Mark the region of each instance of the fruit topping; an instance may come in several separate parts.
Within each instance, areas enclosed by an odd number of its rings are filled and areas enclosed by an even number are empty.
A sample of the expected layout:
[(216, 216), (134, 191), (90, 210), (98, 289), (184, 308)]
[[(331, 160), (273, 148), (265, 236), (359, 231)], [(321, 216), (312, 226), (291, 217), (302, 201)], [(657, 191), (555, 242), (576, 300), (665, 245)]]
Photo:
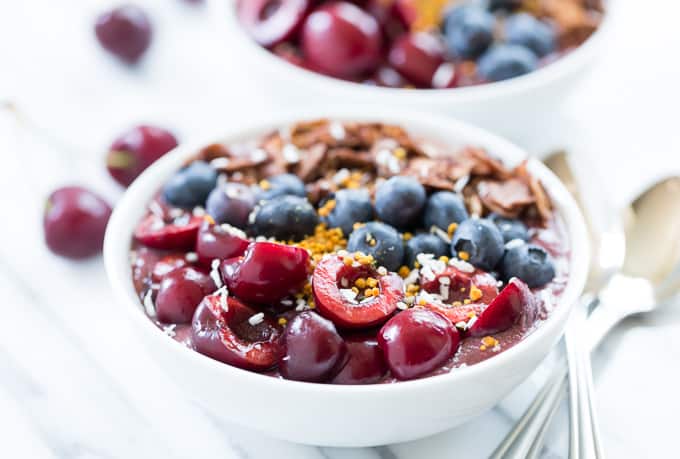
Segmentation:
[(444, 316), (431, 310), (418, 307), (397, 314), (382, 327), (378, 335), (378, 343), (384, 354), (388, 365), (393, 375), (400, 380), (407, 380), (422, 376), (442, 366), (458, 349), (460, 337), (456, 327)]
[(452, 223), (458, 225), (463, 221), (470, 218), (462, 198), (459, 194), (447, 191), (440, 191), (434, 193), (429, 197), (425, 206), (423, 218), (425, 229), (429, 230), (433, 226), (437, 227), (447, 232)]
[(188, 166), (175, 173), (166, 184), (163, 190), (163, 198), (170, 204), (178, 207), (187, 208), (191, 208), (205, 205), (207, 197), (217, 184), (217, 171), (211, 167), (208, 163), (201, 161), (194, 161)]
[(313, 206), (304, 198), (292, 195), (283, 195), (263, 202), (254, 209), (251, 231), (255, 234), (273, 238), (284, 241), (293, 240), (300, 240), (312, 234), (319, 223), (319, 218)]
[(255, 371), (264, 371), (275, 366), (281, 354), (281, 347), (279, 343), (281, 331), (277, 323), (266, 315), (247, 306), (235, 298), (228, 295), (222, 290), (204, 298), (196, 310), (192, 322), (192, 341), (197, 351), (209, 357), (240, 368)]
[(304, 198), (306, 197), (305, 183), (293, 174), (279, 174), (263, 180), (259, 183), (260, 190), (257, 196), (257, 201), (269, 200), (279, 196), (288, 195), (298, 196)]
[(500, 230), (504, 240), (506, 243), (516, 239), (527, 241), (529, 240), (529, 235), (527, 226), (519, 219), (512, 219), (501, 216), (497, 214), (490, 214), (488, 217)]
[(336, 372), (346, 363), (347, 353), (347, 347), (343, 339), (338, 333), (332, 322), (311, 311), (306, 311), (297, 315), (288, 323), (281, 340), (283, 355), (279, 362), (279, 368), (283, 377), (294, 380), (312, 382), (323, 382), (333, 377)]
[(470, 59), (476, 58), (486, 51), (493, 42), (494, 38), (493, 34), (496, 21), (494, 15), (477, 5), (465, 5), (452, 9), (446, 18), (444, 29), (445, 38), (452, 53), (463, 58)]
[(403, 36), (394, 43), (388, 55), (388, 63), (409, 81), (420, 87), (431, 87), (434, 76), (440, 66), (444, 61), (445, 48), (439, 39), (430, 33), (419, 32)]
[(81, 259), (101, 253), (106, 227), (112, 211), (108, 203), (97, 195), (81, 187), (71, 186), (58, 189), (51, 194), (47, 201), (43, 218), (43, 225), (45, 241), (49, 249), (54, 253), (61, 256), (74, 259)]
[(375, 338), (353, 337), (345, 339), (347, 351), (349, 357), (347, 362), (340, 372), (330, 381), (334, 384), (374, 384), (379, 382), (386, 374), (388, 370), (383, 353), (379, 346)]
[(506, 251), (501, 263), (501, 271), (505, 279), (509, 279), (516, 277), (522, 280), (531, 288), (537, 288), (542, 287), (555, 278), (555, 267), (552, 258), (545, 249), (534, 244), (527, 244), (518, 242), (517, 244), (511, 243)]
[(176, 138), (168, 131), (159, 127), (140, 125), (129, 130), (120, 135), (111, 145), (106, 160), (109, 173), (121, 185), (127, 187), (147, 168), (157, 160), (178, 145)]
[(323, 219), (330, 228), (337, 227), (342, 229), (344, 235), (349, 235), (353, 230), (355, 224), (368, 222), (373, 219), (373, 208), (368, 191), (359, 189), (341, 189), (329, 200), (324, 207), (331, 209)]
[(380, 27), (376, 19), (355, 5), (345, 1), (341, 1), (320, 6), (309, 15), (303, 26), (301, 34), (301, 48), (306, 59), (312, 67), (325, 74), (340, 78), (352, 78), (371, 71), (377, 67), (380, 61), (382, 38)]
[(192, 215), (187, 213), (183, 213), (176, 218), (167, 221), (163, 218), (153, 213), (149, 213), (138, 225), (134, 234), (135, 239), (146, 246), (158, 249), (167, 250), (194, 250), (199, 227), (203, 221), (202, 217)]
[(199, 229), (196, 244), (196, 253), (200, 264), (206, 267), (211, 267), (213, 260), (217, 259), (222, 260), (243, 255), (250, 243), (245, 234), (240, 230), (225, 224), (219, 226), (205, 220)]
[(485, 336), (504, 331), (516, 324), (524, 314), (527, 324), (535, 320), (537, 312), (537, 308), (536, 300), (526, 284), (517, 278), (513, 278), (483, 312), (481, 312), (468, 331), (471, 336)]
[(190, 265), (189, 254), (180, 253), (167, 255), (159, 259), (153, 266), (151, 273), (151, 278), (153, 282), (158, 283), (169, 273), (177, 269), (185, 267)]
[(137, 62), (151, 43), (152, 27), (147, 15), (141, 8), (133, 5), (124, 5), (104, 13), (97, 18), (95, 29), (95, 33), (101, 45), (107, 50), (122, 60), (131, 64)]
[(405, 246), (405, 264), (409, 267), (413, 267), (419, 254), (431, 254), (436, 258), (449, 255), (450, 251), (449, 245), (441, 238), (437, 235), (426, 233), (419, 234), (407, 240)]
[(248, 218), (256, 203), (256, 198), (250, 187), (240, 183), (232, 183), (228, 182), (218, 186), (211, 191), (207, 198), (206, 205), (206, 212), (218, 223), (225, 223), (245, 230), (248, 222)]
[[(489, 304), (498, 294), (497, 280), (488, 273), (477, 270), (466, 272), (454, 266), (446, 266), (443, 270), (436, 268), (432, 262), (426, 262), (421, 270), (421, 277), (420, 281), (422, 290), (437, 295), (442, 302), (455, 304), (453, 305), (476, 303)], [(424, 257), (418, 258), (422, 261)]]
[(232, 259), (224, 261), (221, 266), (222, 276), (231, 293), (244, 301), (262, 304), (274, 303), (289, 295), (295, 294), (300, 290), (307, 279), (309, 267), (309, 254), (307, 250), (297, 247), (282, 244), (266, 242), (254, 242), (249, 245), (242, 258), (236, 262)]
[(415, 226), (420, 216), (426, 201), (426, 192), (422, 184), (414, 178), (405, 176), (395, 176), (382, 183), (377, 189), (375, 197), (375, 207), (378, 218), (383, 221), (397, 228), (402, 229)]
[(524, 75), (536, 69), (538, 65), (538, 60), (535, 54), (530, 50), (522, 46), (509, 44), (500, 44), (493, 47), (482, 56), (479, 61), (478, 70), (481, 76), (488, 81), (500, 81)]
[(310, 0), (238, 0), (237, 5), (237, 12), (239, 19), (250, 35), (256, 42), (265, 47), (271, 47), (292, 37), (300, 27), (309, 9)]
[(451, 246), (452, 254), (465, 261), (467, 261), (476, 267), (488, 271), (493, 270), (496, 266), (502, 257), (504, 252), (504, 242), (500, 231), (490, 220), (471, 218), (461, 223), (457, 228), (453, 236)]
[(361, 252), (372, 256), (375, 260), (378, 266), (383, 266), (390, 271), (396, 271), (402, 264), (404, 256), (404, 251), (402, 238), (396, 230), (390, 226), (379, 222), (370, 222), (355, 229), (349, 237), (347, 247), (350, 252)]
[(509, 43), (523, 46), (531, 50), (539, 57), (543, 57), (554, 51), (556, 47), (556, 39), (554, 30), (546, 23), (527, 13), (519, 13), (509, 17), (504, 24), (504, 33), (506, 41)]
[(210, 276), (192, 267), (183, 267), (171, 271), (162, 278), (155, 302), (157, 319), (164, 323), (189, 323), (198, 305), (205, 296), (215, 291), (216, 287)]
[(332, 320), (336, 325), (346, 328), (365, 328), (381, 324), (397, 309), (398, 305), (403, 299), (403, 281), (397, 274), (384, 271), (383, 275), (375, 269), (372, 263), (372, 257), (358, 253), (357, 254), (329, 255), (323, 258), (317, 265), (313, 273), (312, 284), (316, 307), (322, 315)]

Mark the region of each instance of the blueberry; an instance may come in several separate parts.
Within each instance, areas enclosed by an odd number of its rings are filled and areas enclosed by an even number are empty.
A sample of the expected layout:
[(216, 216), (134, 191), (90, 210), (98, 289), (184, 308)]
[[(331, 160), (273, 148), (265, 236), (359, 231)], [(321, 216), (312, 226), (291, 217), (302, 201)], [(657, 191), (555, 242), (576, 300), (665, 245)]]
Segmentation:
[(436, 226), (445, 231), (446, 231), (451, 223), (459, 223), (469, 218), (464, 202), (460, 195), (446, 191), (440, 191), (432, 194), (428, 200), (424, 212), (424, 223), (425, 229), (429, 229), (433, 226)]
[(507, 250), (501, 263), (501, 272), (506, 280), (516, 277), (522, 280), (531, 288), (536, 288), (544, 286), (554, 278), (555, 274), (555, 269), (553, 261), (549, 254), (542, 247), (532, 244), (518, 244)]
[(452, 255), (460, 257), (461, 251), (469, 256), (468, 261), (477, 268), (487, 271), (492, 270), (502, 258), (504, 251), (504, 244), (503, 237), (500, 231), (491, 221), (484, 219), (471, 218), (461, 223), (458, 227), (453, 236), (451, 247)]
[(494, 213), (489, 215), (488, 217), (498, 228), (503, 236), (504, 242), (508, 242), (512, 240), (519, 239), (525, 241), (529, 240), (528, 228), (523, 222), (517, 219), (510, 219)]
[(347, 247), (349, 251), (354, 252), (359, 251), (373, 256), (379, 266), (383, 266), (391, 271), (395, 271), (402, 265), (404, 256), (404, 249), (402, 239), (397, 230), (390, 226), (380, 222), (370, 222), (353, 231), (349, 238)]
[(226, 183), (217, 187), (209, 194), (206, 204), (206, 212), (218, 223), (226, 223), (239, 228), (244, 229), (248, 222), (248, 217), (255, 205), (255, 197), (250, 187), (239, 183)]
[(407, 228), (415, 225), (426, 202), (426, 193), (422, 184), (412, 177), (400, 176), (396, 176), (387, 180), (378, 187), (375, 197), (375, 206), (377, 215), (379, 219), (389, 224), (398, 228)]
[(208, 163), (201, 161), (194, 161), (191, 164), (177, 172), (166, 184), (163, 190), (163, 197), (169, 204), (180, 207), (187, 208), (191, 208), (204, 205), (209, 194), (216, 187), (218, 175), (216, 170), (211, 167)]
[(329, 227), (338, 227), (342, 229), (344, 235), (349, 235), (353, 230), (354, 223), (364, 223), (373, 219), (373, 207), (371, 202), (369, 193), (365, 190), (353, 189), (342, 189), (334, 194), (335, 206), (325, 220)]
[(475, 59), (487, 50), (494, 40), (493, 34), (496, 21), (494, 15), (478, 6), (467, 5), (452, 9), (445, 19), (444, 27), (445, 39), (449, 48), (455, 55), (468, 59)]
[(261, 191), (257, 197), (258, 201), (272, 199), (278, 196), (287, 195), (292, 195), (302, 197), (306, 197), (305, 185), (300, 178), (293, 174), (280, 174), (267, 179), (268, 184), (268, 188)]
[(262, 235), (284, 241), (291, 240), (300, 240), (309, 235), (313, 234), (315, 229), (319, 222), (318, 216), (313, 206), (304, 198), (297, 196), (283, 195), (264, 202), (256, 208), (252, 230), (257, 235)]
[(504, 24), (505, 38), (508, 43), (523, 46), (530, 49), (539, 57), (543, 57), (554, 51), (556, 44), (554, 29), (546, 23), (527, 13), (518, 13), (509, 17)]
[(538, 62), (537, 56), (529, 49), (523, 46), (512, 44), (501, 44), (493, 47), (486, 52), (478, 61), (478, 71), (483, 78), (490, 81), (500, 81), (520, 76), (531, 72), (537, 68)]
[(512, 11), (517, 9), (521, 7), (523, 0), (489, 0), (489, 9), (493, 11), (498, 10)]
[(433, 234), (424, 233), (415, 236), (408, 240), (405, 247), (405, 261), (408, 266), (413, 266), (418, 254), (424, 253), (427, 254), (433, 254), (437, 258), (444, 256), (449, 255), (449, 249), (448, 244), (439, 237)]

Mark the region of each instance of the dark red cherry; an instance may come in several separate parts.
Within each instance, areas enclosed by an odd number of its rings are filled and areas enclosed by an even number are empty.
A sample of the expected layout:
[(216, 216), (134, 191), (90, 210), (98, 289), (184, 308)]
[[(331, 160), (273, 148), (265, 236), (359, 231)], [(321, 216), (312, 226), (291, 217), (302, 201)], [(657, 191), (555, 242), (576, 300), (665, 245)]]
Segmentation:
[(307, 279), (309, 266), (309, 252), (304, 249), (277, 243), (263, 242), (250, 243), (241, 260), (229, 259), (222, 263), (221, 268), (222, 276), (231, 293), (245, 301), (262, 304), (271, 304), (299, 291)]
[(190, 264), (187, 260), (187, 257), (185, 253), (179, 253), (167, 255), (159, 259), (154, 265), (151, 274), (152, 281), (158, 283), (169, 273), (177, 269), (186, 267)]
[(183, 267), (172, 271), (165, 275), (161, 282), (160, 287), (155, 300), (156, 312), (158, 320), (164, 323), (189, 323), (198, 305), (205, 296), (213, 292), (216, 288), (213, 280), (205, 273), (191, 267)]
[(95, 32), (100, 43), (104, 48), (124, 61), (131, 63), (136, 63), (151, 43), (152, 27), (147, 15), (142, 9), (134, 5), (124, 5), (104, 13), (97, 18)]
[(426, 308), (430, 309), (443, 315), (446, 317), (455, 325), (463, 322), (467, 325), (472, 320), (480, 315), (482, 311), (486, 308), (486, 304), (474, 303), (458, 305), (454, 306), (450, 304), (433, 303), (429, 303), (422, 306)]
[(375, 18), (351, 3), (341, 1), (324, 5), (313, 11), (308, 17), (303, 26), (301, 34), (301, 45), (305, 59), (313, 68), (328, 75), (340, 78), (350, 78), (357, 77), (364, 73), (370, 72), (376, 68), (380, 60), (382, 39), (380, 27)]
[(433, 35), (429, 33), (420, 32), (406, 35), (396, 41), (392, 46), (389, 52), (388, 57), (389, 64), (403, 76), (414, 84), (420, 87), (428, 88), (432, 86), (433, 77), (440, 66), (444, 61), (445, 48), (441, 41)]
[(196, 243), (197, 234), (203, 218), (186, 213), (183, 215), (168, 222), (153, 213), (151, 213), (140, 222), (135, 230), (134, 235), (137, 241), (149, 247), (164, 250), (194, 250)]
[(205, 297), (194, 314), (192, 322), (192, 341), (198, 352), (219, 361), (241, 368), (254, 371), (264, 371), (275, 366), (281, 354), (281, 347), (279, 343), (281, 331), (277, 324), (270, 317), (247, 306), (235, 298), (220, 292)]
[(289, 379), (312, 382), (323, 382), (331, 378), (334, 374), (345, 362), (347, 350), (344, 340), (337, 332), (333, 323), (313, 312), (309, 311), (296, 315), (288, 324), (282, 336), (283, 355), (279, 363), (279, 368), (283, 377)]
[(111, 145), (107, 157), (107, 167), (110, 174), (118, 183), (127, 187), (148, 167), (166, 153), (176, 147), (178, 143), (173, 134), (166, 130), (158, 127), (144, 125), (140, 125), (129, 130), (120, 135)]
[(330, 381), (334, 384), (373, 384), (381, 381), (386, 374), (388, 370), (383, 353), (379, 346), (375, 338), (352, 337), (345, 339), (349, 358), (347, 362), (340, 372)]
[(297, 32), (305, 18), (310, 6), (310, 0), (239, 0), (237, 4), (237, 13), (240, 21), (248, 33), (256, 42), (265, 47), (272, 47), (293, 37)]
[(378, 335), (378, 342), (385, 356), (388, 366), (395, 377), (401, 380), (412, 379), (426, 374), (442, 366), (458, 349), (460, 338), (457, 330), (450, 320), (438, 313), (428, 309), (417, 307), (397, 314), (382, 327)]
[(384, 87), (397, 88), (402, 88), (407, 87), (410, 83), (405, 79), (398, 72), (392, 68), (387, 66), (383, 66), (379, 68), (367, 82), (368, 83)]
[[(381, 276), (371, 265), (347, 266), (341, 257), (334, 255), (329, 255), (320, 261), (314, 270), (312, 282), (315, 303), (319, 312), (339, 326), (347, 328), (365, 328), (381, 324), (397, 309), (397, 305), (403, 298), (403, 280), (396, 273), (388, 273)], [(371, 277), (377, 279), (380, 292), (377, 296), (367, 297), (366, 302), (349, 298), (342, 293), (352, 287), (356, 279)]]
[(491, 335), (505, 330), (516, 324), (524, 317), (526, 324), (533, 323), (538, 313), (538, 307), (533, 294), (526, 284), (517, 278), (513, 278), (483, 312), (478, 316), (476, 321), (472, 325), (469, 330), (470, 336), (482, 336)]
[(43, 226), (46, 244), (53, 253), (65, 257), (75, 259), (80, 259), (101, 253), (106, 227), (112, 211), (108, 203), (97, 195), (81, 187), (70, 186), (61, 188), (53, 192), (47, 200), (43, 221)]
[(199, 229), (196, 246), (196, 251), (201, 265), (210, 267), (214, 259), (222, 260), (243, 255), (249, 244), (250, 243), (243, 232), (233, 227), (226, 225), (216, 225), (208, 222), (204, 222)]
[[(470, 273), (462, 271), (453, 266), (447, 266), (445, 270), (437, 275), (433, 278), (421, 277), (420, 282), (422, 289), (430, 293), (434, 293), (440, 295), (444, 302), (448, 303), (469, 301), (484, 304), (489, 304), (498, 294), (497, 280), (489, 274), (480, 270), (476, 270)], [(446, 279), (446, 284), (441, 280)]]

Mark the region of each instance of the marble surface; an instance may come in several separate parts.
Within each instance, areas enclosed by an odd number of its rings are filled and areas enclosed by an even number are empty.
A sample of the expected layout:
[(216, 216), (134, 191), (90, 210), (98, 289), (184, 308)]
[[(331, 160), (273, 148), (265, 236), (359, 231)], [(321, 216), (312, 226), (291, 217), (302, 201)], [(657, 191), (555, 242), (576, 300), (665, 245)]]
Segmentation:
[[(185, 140), (218, 133), (221, 126), (276, 109), (257, 87), (253, 86), (218, 16), (215, 1), (196, 8), (177, 0), (135, 0), (150, 10), (155, 24), (154, 43), (141, 67), (130, 71), (103, 54), (92, 37), (93, 16), (110, 3), (103, 0), (27, 0), (0, 4), (0, 100), (4, 104), (0, 112), (0, 316), (4, 319), (0, 336), (0, 426), (3, 456), (21, 458), (187, 458), (191, 457), (331, 459), (486, 458), (538, 389), (551, 361), (493, 410), (465, 426), (423, 440), (371, 449), (314, 448), (287, 443), (214, 419), (199, 408), (162, 373), (140, 345), (113, 300), (100, 259), (76, 264), (51, 256), (42, 243), (41, 215), (46, 195), (57, 185), (74, 182), (88, 185), (115, 201), (121, 192), (103, 170), (103, 151), (114, 135), (132, 123), (144, 121), (170, 126)], [(621, 205), (654, 177), (680, 170), (680, 130), (676, 129), (680, 65), (671, 52), (680, 42), (674, 23), (680, 8), (666, 0), (614, 0), (618, 5), (615, 29), (595, 70), (559, 110), (564, 123), (551, 134), (573, 153), (586, 188)], [(647, 318), (628, 321), (614, 333), (595, 356), (597, 394), (605, 446), (611, 458), (669, 457), (675, 455), (675, 415), (678, 411), (680, 308), (672, 307)], [(566, 458), (566, 413), (563, 407), (549, 434), (543, 458)]]

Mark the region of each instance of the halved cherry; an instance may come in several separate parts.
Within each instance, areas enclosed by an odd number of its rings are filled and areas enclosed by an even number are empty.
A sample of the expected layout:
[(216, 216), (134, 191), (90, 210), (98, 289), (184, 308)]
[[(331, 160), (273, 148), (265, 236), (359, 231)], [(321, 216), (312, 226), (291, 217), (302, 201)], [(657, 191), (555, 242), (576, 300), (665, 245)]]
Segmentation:
[(308, 277), (309, 261), (309, 252), (301, 248), (277, 243), (265, 242), (252, 242), (240, 259), (228, 259), (223, 262), (220, 269), (224, 280), (230, 291), (239, 298), (245, 301), (262, 304), (273, 303), (299, 291)]
[[(462, 271), (454, 266), (447, 266), (444, 271), (436, 275), (434, 279), (422, 276), (420, 280), (421, 288), (427, 292), (441, 295), (444, 302), (448, 303), (459, 302), (464, 302), (467, 298), (476, 303), (489, 304), (498, 294), (497, 280), (491, 275), (481, 270), (476, 270), (470, 273)], [(442, 283), (443, 278), (448, 279), (447, 283)], [(471, 292), (473, 284), (477, 290)]]
[(533, 322), (538, 312), (538, 307), (534, 296), (526, 284), (517, 278), (513, 278), (500, 293), (478, 317), (469, 330), (470, 336), (486, 336), (506, 330), (518, 322), (524, 316), (528, 323)]
[[(315, 301), (318, 311), (337, 325), (346, 328), (365, 328), (381, 324), (396, 310), (398, 302), (402, 301), (404, 297), (403, 288), (403, 280), (396, 273), (389, 273), (381, 275), (370, 265), (349, 266), (344, 263), (342, 257), (335, 255), (330, 255), (322, 259), (316, 266), (312, 279), (312, 284)], [(347, 296), (343, 292), (352, 287), (356, 279), (371, 277), (378, 280), (379, 295), (371, 296), (358, 301)]]
[(148, 247), (165, 250), (193, 250), (195, 246), (197, 234), (201, 223), (203, 221), (202, 217), (194, 216), (190, 214), (185, 214), (168, 222), (152, 213), (150, 213), (140, 222), (135, 231), (134, 236), (136, 240)]
[(239, 19), (250, 35), (256, 42), (265, 47), (271, 47), (293, 37), (300, 27), (305, 18), (310, 6), (310, 0), (240, 0), (237, 4), (237, 12)]
[(487, 306), (484, 304), (476, 303), (464, 304), (455, 306), (430, 302), (423, 306), (426, 308), (433, 310), (447, 317), (454, 325), (463, 322), (468, 323), (473, 317), (478, 317)]
[(312, 382), (323, 382), (334, 375), (346, 362), (347, 352), (344, 340), (337, 332), (332, 322), (311, 311), (306, 311), (295, 316), (288, 324), (282, 338), (283, 354), (279, 364), (279, 368), (283, 377), (289, 379)]
[(164, 256), (154, 264), (151, 276), (152, 281), (158, 283), (168, 274), (174, 270), (188, 266), (190, 264), (187, 260), (185, 253), (177, 253)]
[(254, 371), (264, 371), (275, 366), (281, 354), (281, 347), (279, 343), (281, 331), (277, 324), (271, 318), (259, 316), (257, 311), (245, 305), (238, 300), (221, 292), (217, 292), (204, 298), (197, 308), (192, 321), (192, 341), (197, 351), (216, 360), (241, 368)]
[(142, 246), (140, 246), (135, 249), (132, 263), (132, 276), (136, 292), (145, 292), (153, 280), (152, 274), (155, 266), (159, 261), (161, 257), (158, 251)]
[(391, 66), (401, 74), (408, 80), (420, 87), (428, 88), (432, 87), (433, 78), (436, 72), (444, 61), (445, 49), (443, 44), (437, 37), (432, 34), (424, 32), (419, 32), (403, 36), (393, 43), (388, 55), (388, 60)]
[(209, 267), (214, 259), (223, 259), (235, 257), (242, 255), (250, 243), (243, 232), (235, 228), (228, 225), (218, 225), (205, 221), (201, 226), (198, 232), (196, 247), (196, 251), (201, 265)]
[(378, 336), (378, 343), (384, 354), (388, 365), (394, 376), (401, 380), (412, 379), (426, 374), (440, 367), (457, 351), (460, 341), (460, 336), (455, 326), (443, 315), (426, 308), (417, 307), (399, 313), (389, 320), (380, 330)]
[(378, 383), (386, 374), (388, 370), (386, 362), (382, 351), (378, 345), (377, 339), (373, 337), (351, 337), (345, 339), (349, 358), (347, 362), (340, 372), (331, 380), (332, 384), (371, 384)]
[(189, 323), (197, 307), (205, 295), (213, 292), (216, 288), (214, 281), (205, 273), (191, 267), (183, 267), (166, 274), (161, 283), (155, 302), (157, 318), (164, 323)]

